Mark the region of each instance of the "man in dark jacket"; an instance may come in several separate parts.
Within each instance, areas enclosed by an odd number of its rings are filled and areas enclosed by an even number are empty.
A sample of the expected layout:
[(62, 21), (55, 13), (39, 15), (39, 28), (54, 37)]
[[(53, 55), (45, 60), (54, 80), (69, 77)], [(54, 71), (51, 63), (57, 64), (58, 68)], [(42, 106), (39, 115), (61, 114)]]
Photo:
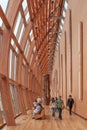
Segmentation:
[(74, 102), (74, 98), (73, 100), (72, 95), (69, 95), (69, 97), (67, 103), (67, 104), (69, 108), (69, 114), (72, 115), (72, 109)]

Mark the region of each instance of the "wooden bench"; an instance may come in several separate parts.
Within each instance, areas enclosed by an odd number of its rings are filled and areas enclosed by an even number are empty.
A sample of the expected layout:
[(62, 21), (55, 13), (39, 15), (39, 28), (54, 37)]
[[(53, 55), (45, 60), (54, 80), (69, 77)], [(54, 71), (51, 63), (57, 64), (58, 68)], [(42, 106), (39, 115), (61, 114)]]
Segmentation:
[(45, 116), (45, 109), (42, 109), (41, 113), (39, 114), (35, 114), (34, 119), (38, 119), (46, 117)]

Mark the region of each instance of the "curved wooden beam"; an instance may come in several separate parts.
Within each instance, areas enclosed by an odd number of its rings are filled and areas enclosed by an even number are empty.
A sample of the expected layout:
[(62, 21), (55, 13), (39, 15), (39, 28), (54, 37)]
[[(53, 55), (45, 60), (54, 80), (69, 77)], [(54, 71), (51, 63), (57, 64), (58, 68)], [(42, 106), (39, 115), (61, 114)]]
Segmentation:
[(7, 16), (7, 18), (11, 27), (13, 28), (15, 21), (19, 11), (19, 9), (21, 5), (23, 0), (17, 0), (19, 1), (14, 0), (10, 0), (9, 3), (9, 5), (6, 16)]

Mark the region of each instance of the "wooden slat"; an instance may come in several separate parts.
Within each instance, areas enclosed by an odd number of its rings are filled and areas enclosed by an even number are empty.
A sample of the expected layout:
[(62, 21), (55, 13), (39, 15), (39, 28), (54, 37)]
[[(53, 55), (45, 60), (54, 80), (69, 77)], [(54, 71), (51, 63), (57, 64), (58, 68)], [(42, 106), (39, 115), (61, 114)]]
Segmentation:
[[(22, 38), (22, 44), (21, 45), (23, 50), (24, 50), (26, 43), (27, 40), (32, 27), (32, 22), (30, 20), (29, 22), (26, 26), (23, 37)], [(31, 44), (32, 44), (32, 43), (31, 42)]]
[(15, 21), (18, 15), (19, 10), (23, 0), (18, 0), (18, 2), (14, 1), (16, 0), (13, 0), (9, 1), (9, 7), (6, 14), (7, 17), (10, 25), (13, 29), (15, 22)]
[(4, 34), (3, 33), (3, 30), (0, 26), (0, 35)]
[(21, 4), (20, 10), (23, 18), (23, 20), (25, 25), (26, 25), (26, 21), (24, 12)]

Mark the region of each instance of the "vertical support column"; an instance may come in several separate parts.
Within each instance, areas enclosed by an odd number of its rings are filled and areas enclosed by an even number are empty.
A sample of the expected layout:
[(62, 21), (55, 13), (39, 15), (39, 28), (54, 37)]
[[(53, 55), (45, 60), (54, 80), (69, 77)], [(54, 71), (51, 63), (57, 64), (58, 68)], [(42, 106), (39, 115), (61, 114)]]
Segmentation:
[(33, 104), (32, 103), (32, 96), (31, 98), (32, 94), (31, 90), (28, 91), (29, 104), (29, 108), (32, 109)]
[(0, 124), (3, 124), (2, 116), (1, 111), (0, 109)]
[(2, 41), (3, 44), (2, 45), (1, 53), (0, 66), (0, 73), (4, 74), (3, 75), (7, 76), (1, 79), (2, 87), (1, 86), (2, 96), (2, 100), (5, 116), (7, 125), (12, 126), (10, 125), (15, 125), (14, 115), (14, 111), (13, 109), (11, 97), (9, 87), (8, 78), (5, 78), (8, 77), (8, 72), (9, 74), (8, 70), (9, 66), (9, 53), (10, 45), (11, 31), (12, 30), (8, 29), (5, 28), (3, 32)]
[(45, 77), (44, 75), (42, 80), (43, 82), (43, 92), (44, 104), (46, 104), (47, 95), (46, 88), (46, 84)]
[(60, 66), (60, 45), (59, 43), (58, 52), (58, 64), (59, 68), (58, 75), (59, 87), (59, 93), (58, 93), (60, 96), (60, 90), (61, 86), (60, 88), (61, 84), (60, 80), (61, 78), (60, 79), (61, 75), (60, 73), (61, 73), (60, 69), (61, 71)]
[(78, 67), (79, 67), (78, 72), (78, 83), (79, 89), (78, 87), (79, 95), (79, 99), (82, 100), (83, 100), (83, 22), (80, 21), (79, 25), (78, 26), (78, 58), (79, 62)]
[(32, 73), (32, 80), (31, 78), (32, 84), (32, 103), (34, 100), (34, 75)]
[(28, 97), (29, 109), (31, 109), (31, 96), (30, 93), (31, 95), (30, 90), (30, 72), (29, 70), (28, 79)]
[(50, 99), (50, 78), (49, 74), (46, 75), (42, 78), (44, 78), (43, 83), (44, 96), (46, 105), (49, 105)]
[(29, 103), (28, 94), (29, 92), (27, 88), (26, 90), (25, 94), (26, 92), (26, 97), (27, 105), (27, 109), (29, 109)]
[(63, 98), (63, 54), (61, 54), (61, 94)]
[(21, 83), (21, 76), (22, 72), (21, 74), (22, 68), (22, 56), (20, 52), (18, 59), (18, 74), (17, 81), (20, 85)]
[[(2, 113), (2, 109), (0, 107), (0, 124), (3, 124)], [(2, 92), (1, 87), (2, 89), (1, 77), (0, 79), (0, 88), (1, 100), (2, 98)], [(0, 103), (2, 107), (2, 102), (3, 101), (0, 101), (1, 103)]]
[(22, 79), (21, 74), (22, 76), (22, 58), (23, 60), (22, 55), (20, 52), (18, 59), (18, 73), (17, 82), (19, 83), (18, 87), (18, 91), (20, 100), (21, 108), (20, 107), (22, 114), (27, 114), (25, 105), (24, 100), (23, 92), (22, 87), (21, 81)]
[(48, 102), (47, 102), (49, 106), (50, 100), (50, 75), (48, 75), (48, 82), (47, 80), (48, 84)]
[(29, 97), (30, 107), (31, 109), (33, 104), (32, 101), (33, 103), (32, 96), (32, 81), (31, 83), (32, 79), (32, 72), (30, 70), (29, 75)]
[(72, 14), (70, 8), (69, 11), (69, 36), (70, 48), (70, 93), (72, 93)]
[(2, 101), (4, 109), (5, 114), (6, 122), (8, 126), (12, 126), (17, 125), (15, 123), (14, 114), (14, 110), (13, 109), (11, 97), (9, 87), (8, 79), (5, 78), (1, 80), (2, 84), (1, 88), (2, 94)]
[(64, 32), (65, 44), (65, 94), (66, 104), (67, 102), (67, 46), (66, 35), (66, 31)]

